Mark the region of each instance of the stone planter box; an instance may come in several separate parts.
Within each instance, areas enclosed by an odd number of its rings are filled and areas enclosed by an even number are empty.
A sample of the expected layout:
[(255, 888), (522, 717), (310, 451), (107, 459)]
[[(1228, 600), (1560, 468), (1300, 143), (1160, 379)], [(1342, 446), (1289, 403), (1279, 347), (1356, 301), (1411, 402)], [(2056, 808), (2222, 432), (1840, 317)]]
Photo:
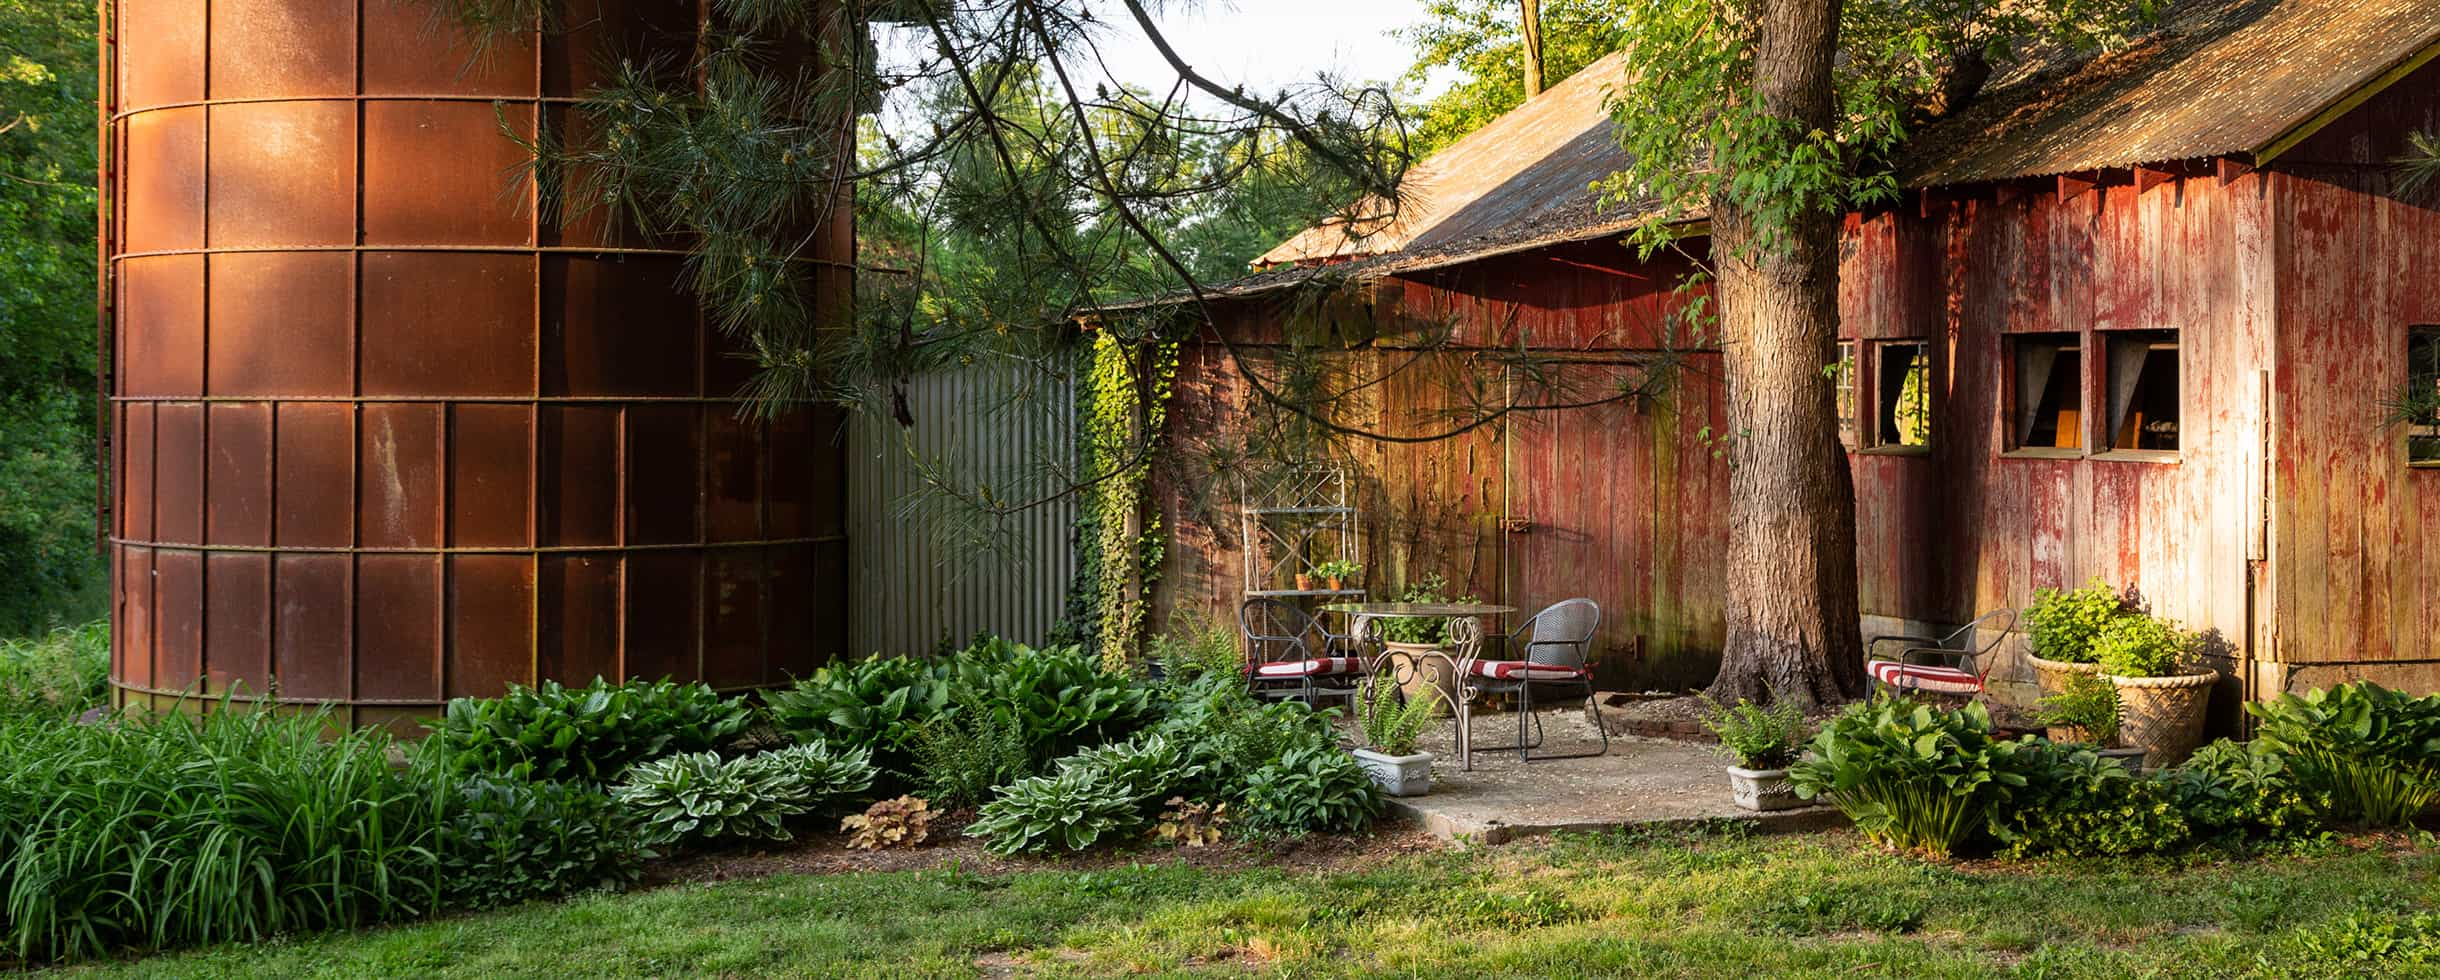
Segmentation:
[(1796, 794), (1785, 769), (1767, 770), (1751, 770), (1730, 766), (1726, 768), (1730, 779), (1733, 802), (1741, 808), (1759, 812), (1769, 812), (1793, 809), (1804, 806), (1806, 802)]
[(1422, 796), (1428, 794), (1432, 780), (1431, 767), (1435, 757), (1426, 751), (1402, 756), (1394, 756), (1368, 749), (1360, 748), (1351, 751), (1353, 755), (1372, 778), (1389, 795), (1397, 797)]

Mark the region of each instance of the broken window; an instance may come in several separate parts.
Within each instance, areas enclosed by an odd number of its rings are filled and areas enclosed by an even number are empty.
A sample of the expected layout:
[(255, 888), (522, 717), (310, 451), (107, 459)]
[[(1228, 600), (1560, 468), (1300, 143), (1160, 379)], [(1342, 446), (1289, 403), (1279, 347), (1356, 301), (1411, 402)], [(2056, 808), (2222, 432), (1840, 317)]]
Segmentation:
[(1929, 344), (1920, 340), (1881, 342), (1874, 347), (1874, 445), (1886, 447), (1928, 447), (1931, 423), (1931, 393)]
[(2080, 448), (2082, 444), (2082, 349), (2077, 333), (2042, 333), (2013, 336), (2013, 386), (2014, 410), (2011, 437), (2012, 448)]
[(1837, 346), (1838, 360), (1828, 368), (1834, 385), (1837, 422), (1840, 442), (1849, 449), (1857, 448), (1858, 388), (1858, 374), (1856, 360), (1856, 344), (1852, 341), (1840, 341)]
[(2106, 338), (2107, 358), (2104, 390), (2108, 396), (2110, 449), (2176, 452), (2180, 446), (2180, 423), (2178, 335), (2175, 331), (2117, 331), (2101, 335)]
[(2408, 387), (2399, 400), (2398, 413), (2407, 426), (2409, 462), (2419, 464), (2440, 464), (2440, 326), (2421, 325), (2410, 328), (2408, 340)]

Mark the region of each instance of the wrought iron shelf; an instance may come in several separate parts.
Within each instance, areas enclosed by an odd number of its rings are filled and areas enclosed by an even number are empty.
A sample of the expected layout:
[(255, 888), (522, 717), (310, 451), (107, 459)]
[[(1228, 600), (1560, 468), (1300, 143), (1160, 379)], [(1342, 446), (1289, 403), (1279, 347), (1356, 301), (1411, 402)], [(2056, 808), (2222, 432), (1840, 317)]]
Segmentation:
[(1308, 507), (1259, 507), (1249, 508), (1248, 512), (1255, 515), (1301, 515), (1344, 514), (1351, 515), (1357, 513), (1357, 509), (1350, 506), (1310, 506)]
[(1294, 589), (1278, 590), (1249, 590), (1245, 594), (1250, 597), (1274, 597), (1333, 596), (1362, 596), (1366, 594), (1365, 589), (1351, 588), (1334, 590), (1324, 589), (1298, 590)]

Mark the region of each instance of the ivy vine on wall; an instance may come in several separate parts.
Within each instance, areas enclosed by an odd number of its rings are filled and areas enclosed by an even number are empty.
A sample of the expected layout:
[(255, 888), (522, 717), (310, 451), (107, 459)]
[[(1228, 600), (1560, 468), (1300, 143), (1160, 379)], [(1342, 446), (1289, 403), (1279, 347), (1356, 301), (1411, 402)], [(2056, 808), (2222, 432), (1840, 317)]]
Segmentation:
[(1161, 439), (1178, 363), (1179, 345), (1173, 341), (1133, 341), (1101, 329), (1082, 346), (1076, 399), (1078, 473), (1087, 484), (1079, 500), (1077, 533), (1078, 569), (1068, 600), (1069, 631), (1095, 651), (1110, 670), (1126, 669), (1140, 645), (1150, 593), (1166, 556), (1160, 517), (1144, 505), (1153, 454)]

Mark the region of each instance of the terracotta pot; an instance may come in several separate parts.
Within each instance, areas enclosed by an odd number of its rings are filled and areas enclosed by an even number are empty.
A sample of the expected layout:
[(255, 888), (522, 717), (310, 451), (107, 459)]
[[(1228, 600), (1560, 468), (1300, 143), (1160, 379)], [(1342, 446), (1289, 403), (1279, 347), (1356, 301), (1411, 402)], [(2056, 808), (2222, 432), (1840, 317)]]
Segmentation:
[(2090, 734), (2082, 727), (2058, 726), (2047, 726), (2044, 732), (2046, 738), (2051, 742), (2065, 744), (2079, 744), (2091, 742)]
[(1298, 574), (1294, 577), (1294, 586), (1296, 591), (1312, 591), (1313, 577), (1308, 574)]
[(2041, 695), (2048, 696), (2060, 693), (2064, 688), (2066, 679), (2073, 674), (2099, 674), (2099, 665), (2095, 663), (2083, 663), (2052, 661), (2028, 652), (2025, 659), (2035, 668), (2038, 689)]
[(1435, 716), (1446, 716), (1452, 712), (1452, 699), (1456, 694), (1456, 681), (1453, 664), (1443, 656), (1425, 656), (1441, 650), (1439, 646), (1432, 644), (1385, 642), (1384, 646), (1391, 665), (1392, 676), (1396, 678), (1402, 693), (1407, 699), (1426, 698), (1435, 702)]
[(2149, 764), (2163, 768), (2183, 762), (2201, 743), (2209, 695), (2219, 676), (2213, 672), (2200, 672), (2166, 677), (2112, 677), (2122, 705), (2121, 744), (2146, 749)]
[(1342, 591), (1342, 579), (1335, 577), (1331, 577), (1326, 580), (1327, 586), (1330, 591)]

